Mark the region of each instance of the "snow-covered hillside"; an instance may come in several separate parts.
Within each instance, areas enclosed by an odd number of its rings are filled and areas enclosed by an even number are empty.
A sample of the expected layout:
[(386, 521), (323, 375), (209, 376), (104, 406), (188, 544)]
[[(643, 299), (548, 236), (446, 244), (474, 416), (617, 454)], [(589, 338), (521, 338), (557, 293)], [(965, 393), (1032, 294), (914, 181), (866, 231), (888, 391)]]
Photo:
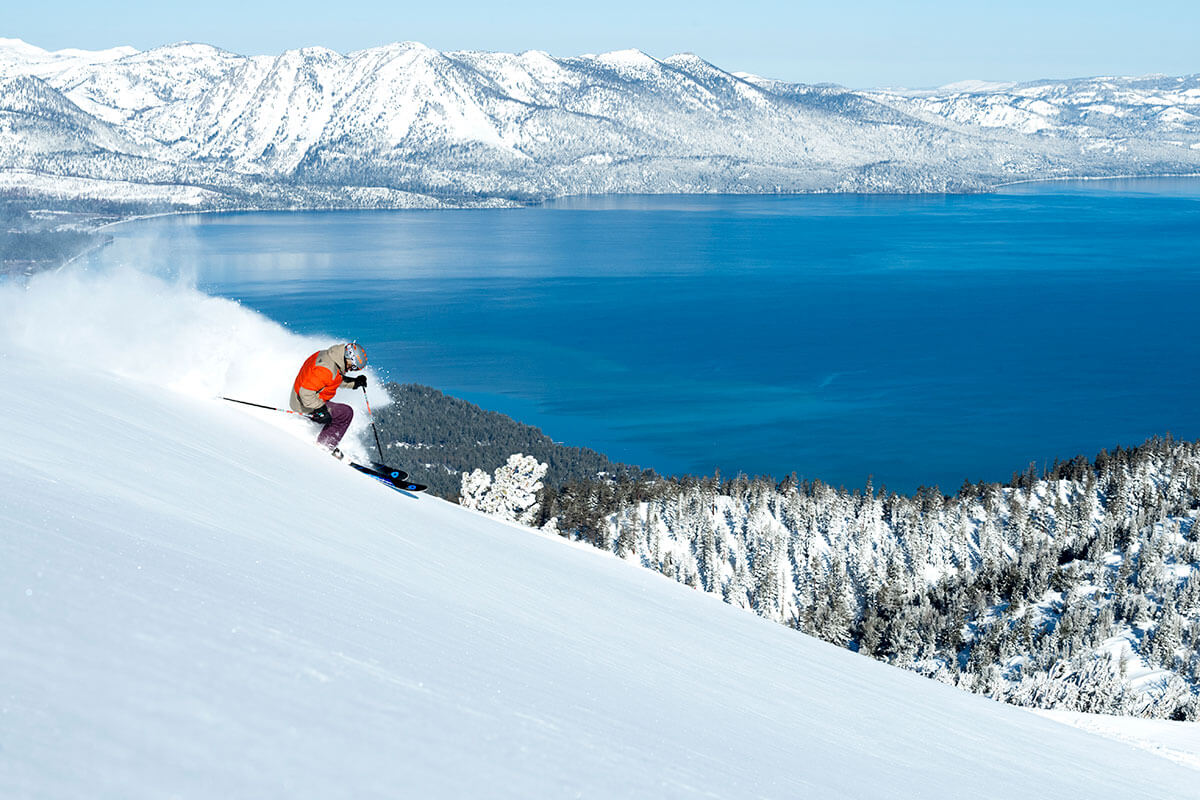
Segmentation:
[[(605, 192), (964, 191), (1016, 180), (1085, 175), (1176, 174), (1200, 172), (1200, 78), (1101, 78), (1018, 85), (963, 83), (932, 92), (861, 91), (787, 83), (725, 71), (690, 53), (659, 60), (634, 50), (565, 59), (542, 53), (441, 52), (409, 41), (343, 55), (317, 46), (288, 51), (278, 56), (242, 56), (202, 44), (180, 43), (146, 51), (48, 52), (11, 38), (0, 42), (0, 177), (31, 196), (70, 201), (81, 179), (113, 182), (112, 200), (193, 208), (336, 205), (407, 206), (447, 199), (457, 203)], [(158, 194), (134, 191), (129, 184), (154, 185)], [(200, 197), (185, 190), (199, 186), (217, 195)]]
[(132, 272), (100, 275), (63, 271), (0, 287), (0, 362), (11, 383), (0, 463), (0, 795), (7, 797), (882, 797), (1184, 797), (1194, 793), (1196, 772), (1154, 755), (917, 677), (795, 633), (593, 549), (503, 524), (430, 497), (404, 497), (316, 451), (303, 421), (224, 404), (219, 393), (281, 403), (296, 363), (325, 341), (303, 339), (237, 305)]

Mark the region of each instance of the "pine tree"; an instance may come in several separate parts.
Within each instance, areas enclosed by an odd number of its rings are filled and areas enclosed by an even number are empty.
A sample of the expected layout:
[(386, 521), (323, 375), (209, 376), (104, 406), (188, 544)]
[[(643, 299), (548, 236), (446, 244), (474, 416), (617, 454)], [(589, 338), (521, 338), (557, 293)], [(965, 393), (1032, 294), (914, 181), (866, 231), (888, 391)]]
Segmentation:
[(511, 456), (490, 478), (480, 469), (463, 476), (459, 502), (465, 507), (476, 509), (493, 516), (525, 525), (532, 525), (539, 512), (538, 497), (547, 465), (539, 462), (535, 458), (518, 453)]

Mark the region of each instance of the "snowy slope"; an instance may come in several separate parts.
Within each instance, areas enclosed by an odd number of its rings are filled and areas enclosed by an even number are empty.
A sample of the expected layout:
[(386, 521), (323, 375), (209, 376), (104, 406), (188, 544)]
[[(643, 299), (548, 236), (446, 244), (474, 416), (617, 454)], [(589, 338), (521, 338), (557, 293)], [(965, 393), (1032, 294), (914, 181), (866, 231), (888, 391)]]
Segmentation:
[(1044, 717), (1144, 749), (1181, 764), (1200, 770), (1200, 725), (1194, 723), (1156, 719), (1144, 719), (1058, 710), (1037, 709), (1032, 712)]
[(797, 634), (595, 550), (493, 521), (438, 500), (395, 494), (317, 452), (302, 421), (220, 403), (220, 392), (281, 403), (295, 365), (317, 346), (239, 306), (135, 273), (80, 275), (63, 272), (0, 288), (0, 362), (13, 390), (0, 465), (0, 794), (7, 797), (984, 797), (1160, 798), (1194, 796), (1196, 772), (1151, 754), (943, 686)]
[(16, 66), (29, 73), (44, 77), (82, 66), (98, 64), (116, 60), (138, 53), (135, 48), (124, 46), (98, 51), (71, 49), (56, 51), (47, 51), (18, 39), (0, 37), (0, 71)]

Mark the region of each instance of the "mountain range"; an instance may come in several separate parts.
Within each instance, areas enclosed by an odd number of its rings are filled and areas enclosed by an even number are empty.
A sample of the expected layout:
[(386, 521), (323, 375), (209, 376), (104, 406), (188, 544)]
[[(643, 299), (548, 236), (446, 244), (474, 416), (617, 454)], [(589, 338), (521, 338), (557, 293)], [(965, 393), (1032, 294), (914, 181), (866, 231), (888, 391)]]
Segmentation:
[(932, 90), (853, 90), (837, 86), (793, 84), (721, 69), (690, 53), (658, 59), (634, 50), (559, 59), (545, 53), (442, 52), (410, 41), (344, 54), (313, 46), (275, 56), (242, 56), (203, 44), (181, 43), (148, 50), (46, 51), (15, 39), (0, 39), (0, 191), (10, 197), (43, 198), (65, 202), (174, 208), (391, 207), (514, 203), (584, 193), (965, 192), (1030, 179), (1200, 173), (1200, 76), (1100, 77), (1025, 83), (964, 82)]

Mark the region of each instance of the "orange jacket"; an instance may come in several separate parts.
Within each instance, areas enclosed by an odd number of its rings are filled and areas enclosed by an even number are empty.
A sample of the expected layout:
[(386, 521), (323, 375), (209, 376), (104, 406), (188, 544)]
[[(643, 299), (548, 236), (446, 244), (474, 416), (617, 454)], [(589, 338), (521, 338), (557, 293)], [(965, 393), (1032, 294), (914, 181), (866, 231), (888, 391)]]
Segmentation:
[(328, 350), (314, 352), (303, 364), (293, 384), (292, 409), (306, 413), (316, 410), (333, 397), (343, 381), (344, 366), (343, 353), (344, 345), (336, 345)]

